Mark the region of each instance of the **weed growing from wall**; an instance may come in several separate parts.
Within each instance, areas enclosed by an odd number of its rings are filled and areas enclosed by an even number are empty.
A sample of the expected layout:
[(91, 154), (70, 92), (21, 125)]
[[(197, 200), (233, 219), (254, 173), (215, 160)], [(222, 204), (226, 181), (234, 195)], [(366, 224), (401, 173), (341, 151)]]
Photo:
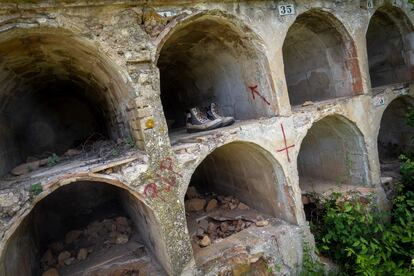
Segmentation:
[(303, 256), (302, 269), (300, 275), (301, 276), (314, 276), (323, 275), (325, 274), (324, 267), (318, 260), (314, 258), (311, 249), (311, 247), (305, 238), (302, 239), (303, 247)]
[(50, 167), (56, 165), (60, 160), (59, 156), (54, 153), (52, 155), (47, 158), (47, 165)]
[(30, 192), (29, 190), (30, 196), (31, 200), (32, 199), (36, 197), (38, 195), (43, 191), (43, 187), (42, 187), (41, 183), (35, 183), (30, 186)]

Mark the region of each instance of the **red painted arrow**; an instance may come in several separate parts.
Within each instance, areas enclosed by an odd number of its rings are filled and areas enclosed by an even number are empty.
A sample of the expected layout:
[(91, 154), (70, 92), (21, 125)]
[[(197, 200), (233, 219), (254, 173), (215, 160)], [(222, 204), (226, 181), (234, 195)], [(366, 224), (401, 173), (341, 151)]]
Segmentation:
[(263, 96), (257, 91), (258, 85), (254, 85), (256, 86), (249, 86), (250, 91), (252, 95), (253, 99), (255, 99), (255, 94), (261, 98), (267, 105), (272, 105), (266, 100), (267, 99)]

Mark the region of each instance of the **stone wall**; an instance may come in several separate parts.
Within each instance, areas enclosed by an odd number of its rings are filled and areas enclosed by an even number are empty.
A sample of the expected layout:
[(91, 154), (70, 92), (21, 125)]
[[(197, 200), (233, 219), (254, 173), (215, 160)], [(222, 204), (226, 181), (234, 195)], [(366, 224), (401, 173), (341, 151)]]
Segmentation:
[[(0, 3), (0, 173), (4, 176), (0, 183), (0, 275), (9, 275), (5, 264), (25, 246), (20, 240), (31, 234), (26, 219), (37, 204), (60, 187), (83, 181), (111, 184), (130, 193), (123, 196), (127, 211), (142, 231), (150, 250), (168, 275), (207, 274), (196, 267), (187, 227), (184, 200), (189, 183), (200, 177), (216, 188), (240, 197), (250, 204), (283, 220), (275, 238), (262, 245), (255, 245), (244, 261), (255, 262), (259, 256), (281, 265), (286, 273), (297, 274), (301, 262), (303, 241), (312, 242), (301, 199), (306, 187), (320, 192), (337, 187), (338, 182), (358, 188), (368, 188), (375, 192), (381, 206), (387, 205), (382, 186), (377, 138), (382, 144), (405, 147), (412, 129), (404, 127), (400, 106), (411, 106), (414, 89), (410, 83), (412, 77), (412, 5), (405, 1), (296, 1), (294, 15), (279, 15), (277, 1), (143, 1), (113, 0), (91, 1), (9, 1)], [(40, 173), (32, 172), (30, 178), (11, 178), (8, 172), (29, 157), (46, 151), (60, 154), (80, 141), (97, 136), (105, 139), (133, 141), (137, 148), (135, 155), (122, 155), (112, 160), (67, 162), (57, 169), (45, 169)], [(184, 125), (183, 112), (193, 106), (204, 106), (212, 101), (218, 102), (225, 114), (233, 116), (238, 120), (234, 126), (189, 135), (175, 128)], [(32, 184), (41, 184), (42, 192), (33, 195)], [(224, 268), (217, 264), (210, 267), (211, 275)], [(31, 264), (33, 257), (26, 256), (19, 262)]]

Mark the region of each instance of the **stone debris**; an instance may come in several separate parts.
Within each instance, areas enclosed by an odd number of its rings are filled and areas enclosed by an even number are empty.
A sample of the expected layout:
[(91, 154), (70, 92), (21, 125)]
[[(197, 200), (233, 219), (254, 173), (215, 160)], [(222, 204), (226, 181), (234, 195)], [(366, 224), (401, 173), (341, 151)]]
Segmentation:
[(196, 211), (200, 211), (204, 210), (204, 207), (206, 203), (206, 201), (205, 199), (195, 198), (193, 199), (187, 200), (185, 203), (185, 209), (188, 211), (192, 212)]
[(73, 230), (69, 232), (68, 232), (65, 237), (65, 242), (66, 244), (70, 244), (76, 242), (82, 234), (82, 231), (78, 230)]
[(193, 199), (198, 197), (199, 195), (196, 188), (193, 186), (189, 186), (187, 190), (186, 195), (188, 199)]
[(269, 223), (269, 221), (265, 220), (260, 220), (255, 222), (256, 226), (261, 227), (267, 226)]
[(241, 202), (240, 202), (237, 208), (240, 210), (248, 210), (251, 208), (249, 206)]
[(209, 222), (205, 219), (204, 219), (200, 221), (199, 224), (199, 225), (202, 229), (207, 230), (209, 225)]
[(206, 207), (205, 211), (208, 212), (215, 209), (217, 207), (218, 203), (219, 202), (215, 199), (211, 199), (208, 203)]
[(53, 252), (59, 252), (63, 251), (64, 247), (63, 243), (61, 242), (54, 242), (50, 244), (49, 247)]
[(210, 245), (211, 243), (211, 242), (210, 238), (206, 235), (200, 240), (199, 244), (201, 247), (205, 247)]
[(67, 259), (64, 261), (64, 263), (67, 267), (68, 266), (72, 264), (75, 259), (74, 257), (71, 257)]
[(302, 105), (303, 107), (312, 105), (315, 103), (312, 101), (305, 101)]
[(114, 241), (114, 243), (119, 244), (126, 244), (128, 242), (129, 238), (127, 235), (121, 234), (116, 233)]
[(112, 219), (106, 219), (99, 221), (94, 221), (88, 225), (83, 229), (70, 230), (64, 237), (64, 241), (56, 241), (50, 244), (42, 257), (40, 262), (43, 273), (42, 276), (50, 276), (59, 275), (59, 268), (66, 267), (87, 260), (90, 255), (95, 251), (108, 249), (114, 245), (120, 245), (128, 243), (132, 232), (131, 222), (125, 217), (117, 217)]
[(45, 264), (46, 266), (50, 266), (54, 264), (56, 261), (53, 256), (52, 251), (51, 249), (48, 249), (44, 254), (41, 259), (41, 263)]
[(42, 273), (42, 276), (59, 276), (58, 270), (54, 268), (52, 268)]
[(65, 261), (71, 257), (71, 253), (68, 251), (65, 251), (61, 252), (58, 256), (58, 263), (61, 267), (65, 262)]
[[(32, 171), (37, 170), (41, 165), (41, 160), (38, 160), (30, 162), (21, 164), (11, 170), (11, 174), (15, 176), (19, 176), (22, 175), (27, 174)], [(47, 161), (46, 162), (47, 164)]]
[[(253, 218), (242, 215), (248, 213), (251, 208), (246, 204), (232, 196), (224, 196), (212, 194), (207, 194), (205, 195), (199, 194), (193, 186), (189, 186), (190, 194), (187, 190), (187, 199), (185, 202), (186, 212), (192, 212), (195, 214), (200, 215), (196, 222), (197, 224), (193, 231), (192, 241), (200, 247), (206, 247), (218, 240), (226, 238), (251, 226), (254, 225), (261, 227), (268, 225), (269, 221), (264, 219), (259, 215), (255, 214)], [(225, 215), (222, 214), (224, 211)]]
[(387, 198), (389, 201), (393, 201), (396, 195), (396, 188), (398, 185), (401, 179), (400, 170), (400, 163), (398, 159), (392, 159), (388, 160), (381, 160), (380, 166), (381, 170), (381, 184), (383, 188)]
[(88, 250), (84, 248), (82, 248), (78, 251), (77, 258), (77, 259), (81, 261), (81, 260), (85, 260), (86, 259), (88, 254)]
[[(243, 219), (238, 219), (222, 221), (216, 220), (211, 217), (209, 217), (204, 219), (199, 222), (197, 230), (194, 236), (193, 235), (193, 240), (197, 243), (202, 247), (208, 246), (209, 244), (206, 245), (205, 241), (201, 242), (207, 235), (210, 241), (214, 241), (220, 239), (226, 238), (230, 236), (247, 228), (253, 224), (253, 222), (247, 221)], [(207, 227), (204, 226), (207, 224)]]
[(196, 234), (197, 237), (202, 238), (204, 237), (205, 229), (204, 229), (200, 227), (200, 228), (197, 229)]
[(68, 149), (64, 154), (64, 156), (72, 157), (78, 155), (82, 153), (82, 151), (77, 149)]

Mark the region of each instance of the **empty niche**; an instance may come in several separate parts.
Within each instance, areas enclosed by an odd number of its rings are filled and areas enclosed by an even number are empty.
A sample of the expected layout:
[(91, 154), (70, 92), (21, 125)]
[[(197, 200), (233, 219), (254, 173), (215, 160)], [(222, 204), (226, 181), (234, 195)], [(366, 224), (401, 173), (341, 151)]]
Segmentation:
[(330, 14), (317, 10), (311, 10), (298, 16), (288, 31), (283, 46), (283, 56), (285, 73), (289, 96), (290, 101), (292, 105), (299, 105), (307, 101), (320, 101), (335, 98), (355, 95), (362, 93), (362, 85), (359, 67), (354, 44), (350, 36), (340, 22)]
[(299, 178), (299, 182), (302, 193), (322, 193), (326, 191), (339, 189), (348, 186), (367, 186), (367, 180), (368, 164), (367, 162), (365, 145), (363, 140), (363, 136), (353, 123), (341, 116), (328, 116), (313, 124), (307, 133), (302, 142), (297, 161), (298, 165)]
[(411, 48), (413, 38), (412, 31), (412, 26), (405, 14), (399, 8), (390, 6), (385, 6), (378, 9), (371, 18), (366, 35), (367, 50), (371, 83), (372, 87), (375, 87), (392, 84), (408, 82), (411, 80), (411, 66), (410, 62)]

